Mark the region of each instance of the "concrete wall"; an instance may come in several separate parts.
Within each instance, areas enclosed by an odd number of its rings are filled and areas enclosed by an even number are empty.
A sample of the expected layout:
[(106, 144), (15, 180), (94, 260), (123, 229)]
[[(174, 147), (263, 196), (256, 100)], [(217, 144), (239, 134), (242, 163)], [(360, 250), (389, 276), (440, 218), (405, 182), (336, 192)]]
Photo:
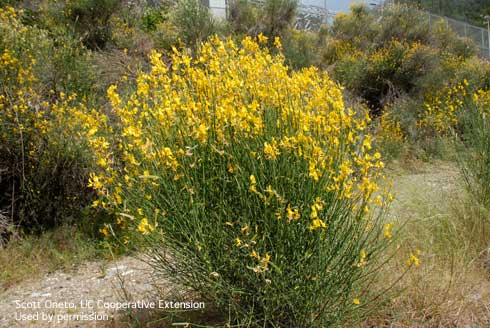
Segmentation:
[(327, 9), (334, 12), (347, 12), (353, 3), (364, 3), (369, 5), (370, 3), (379, 4), (383, 2), (382, 0), (299, 0), (301, 4), (308, 5), (312, 5)]
[(209, 7), (211, 11), (211, 12), (214, 16), (214, 17), (226, 19), (226, 0), (209, 0)]

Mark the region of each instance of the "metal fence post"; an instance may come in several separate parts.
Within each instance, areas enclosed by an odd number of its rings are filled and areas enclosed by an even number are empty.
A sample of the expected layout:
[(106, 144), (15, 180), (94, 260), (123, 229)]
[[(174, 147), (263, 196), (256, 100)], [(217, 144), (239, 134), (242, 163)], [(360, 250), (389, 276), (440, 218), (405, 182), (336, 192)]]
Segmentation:
[(487, 20), (487, 34), (488, 38), (487, 39), (488, 43), (487, 47), (488, 45), (488, 54), (490, 59), (490, 20)]
[(485, 51), (485, 42), (484, 35), (484, 31), (482, 28), (481, 33), (481, 45), (480, 50), (481, 48), (481, 54), (484, 55)]

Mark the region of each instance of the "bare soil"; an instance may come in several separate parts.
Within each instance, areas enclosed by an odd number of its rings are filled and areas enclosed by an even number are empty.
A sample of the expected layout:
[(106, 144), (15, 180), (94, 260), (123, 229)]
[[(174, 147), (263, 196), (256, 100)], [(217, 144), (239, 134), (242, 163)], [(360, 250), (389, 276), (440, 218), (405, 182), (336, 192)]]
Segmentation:
[[(150, 279), (149, 269), (146, 264), (134, 258), (126, 257), (111, 263), (93, 262), (86, 263), (72, 272), (56, 272), (48, 274), (41, 278), (23, 282), (0, 293), (0, 327), (102, 327), (113, 326), (123, 313), (107, 307), (109, 303), (121, 303), (129, 299), (134, 301), (153, 299), (151, 293), (153, 289)], [(76, 315), (97, 313), (99, 320), (76, 320)], [(53, 320), (49, 320), (49, 315), (53, 315)], [(92, 308), (88, 307), (88, 303), (92, 305)], [(72, 315), (71, 319), (65, 315)], [(75, 308), (69, 308), (72, 304)]]

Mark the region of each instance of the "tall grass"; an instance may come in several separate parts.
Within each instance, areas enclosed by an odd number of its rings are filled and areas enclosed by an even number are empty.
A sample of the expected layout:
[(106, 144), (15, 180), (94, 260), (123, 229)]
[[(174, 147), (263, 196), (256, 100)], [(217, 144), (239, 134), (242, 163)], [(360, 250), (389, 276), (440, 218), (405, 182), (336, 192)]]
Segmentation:
[(419, 268), (407, 273), (402, 280), (397, 280), (396, 276), (403, 272), (403, 264), (405, 257), (395, 256), (379, 275), (379, 281), (372, 288), (382, 288), (389, 283), (394, 283), (394, 290), (401, 293), (374, 314), (365, 323), (365, 327), (436, 327), (485, 326), (490, 318), (490, 313), (487, 308), (490, 297), (488, 290), (488, 253), (481, 251), (489, 247), (489, 239), (482, 226), (488, 225), (488, 212), (475, 204), (470, 193), (464, 191), (464, 180), (454, 162), (435, 162), (428, 164), (417, 163), (416, 168), (402, 170), (398, 167), (388, 174), (393, 180), (393, 189), (395, 199), (388, 214), (397, 225), (404, 225), (403, 233), (394, 247), (413, 247), (421, 250)]

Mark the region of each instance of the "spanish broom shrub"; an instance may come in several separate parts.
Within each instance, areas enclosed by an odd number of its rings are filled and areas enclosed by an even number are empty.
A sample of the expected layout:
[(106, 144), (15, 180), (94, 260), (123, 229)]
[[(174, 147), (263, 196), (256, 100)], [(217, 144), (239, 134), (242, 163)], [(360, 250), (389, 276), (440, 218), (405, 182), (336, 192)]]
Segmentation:
[(383, 252), (392, 235), (391, 225), (383, 223), (381, 216), (390, 196), (376, 185), (383, 163), (371, 144), (366, 113), (357, 113), (344, 107), (340, 88), (327, 75), (313, 67), (290, 73), (280, 52), (281, 44), (277, 38), (273, 41), (280, 54), (272, 55), (267, 48), (267, 37), (260, 35), (257, 42), (248, 37), (239, 44), (214, 38), (200, 46), (194, 58), (174, 49), (169, 67), (158, 52), (151, 55), (151, 71), (139, 74), (136, 91), (114, 85), (108, 91), (121, 137), (111, 148), (118, 149), (117, 154), (99, 153), (106, 160), (102, 173), (92, 175), (90, 183), (102, 197), (95, 204), (111, 209), (116, 215), (117, 221), (101, 230), (106, 234), (115, 231), (126, 243), (134, 242), (143, 249), (156, 274), (195, 292), (222, 311), (224, 324), (254, 327), (323, 327), (355, 322), (374, 309), (384, 297), (370, 290), (369, 283), (379, 269)]
[(489, 208), (490, 204), (490, 120), (489, 116), (490, 112), (490, 91), (480, 90), (473, 94), (472, 101), (468, 101), (465, 111), (460, 114), (460, 121), (463, 128), (463, 143), (468, 149), (462, 157), (462, 170), (466, 185), (473, 197), (482, 205)]
[(91, 203), (94, 193), (87, 185), (89, 172), (94, 170), (96, 158), (93, 150), (103, 146), (95, 140), (95, 132), (108, 131), (105, 116), (78, 102), (76, 94), (67, 95), (63, 92), (47, 91), (45, 82), (40, 74), (44, 69), (38, 65), (49, 65), (43, 61), (43, 51), (52, 44), (45, 31), (23, 24), (19, 18), (19, 12), (11, 7), (0, 8), (0, 211), (8, 214), (15, 224), (30, 231), (38, 231), (65, 223), (82, 215), (82, 210)]

